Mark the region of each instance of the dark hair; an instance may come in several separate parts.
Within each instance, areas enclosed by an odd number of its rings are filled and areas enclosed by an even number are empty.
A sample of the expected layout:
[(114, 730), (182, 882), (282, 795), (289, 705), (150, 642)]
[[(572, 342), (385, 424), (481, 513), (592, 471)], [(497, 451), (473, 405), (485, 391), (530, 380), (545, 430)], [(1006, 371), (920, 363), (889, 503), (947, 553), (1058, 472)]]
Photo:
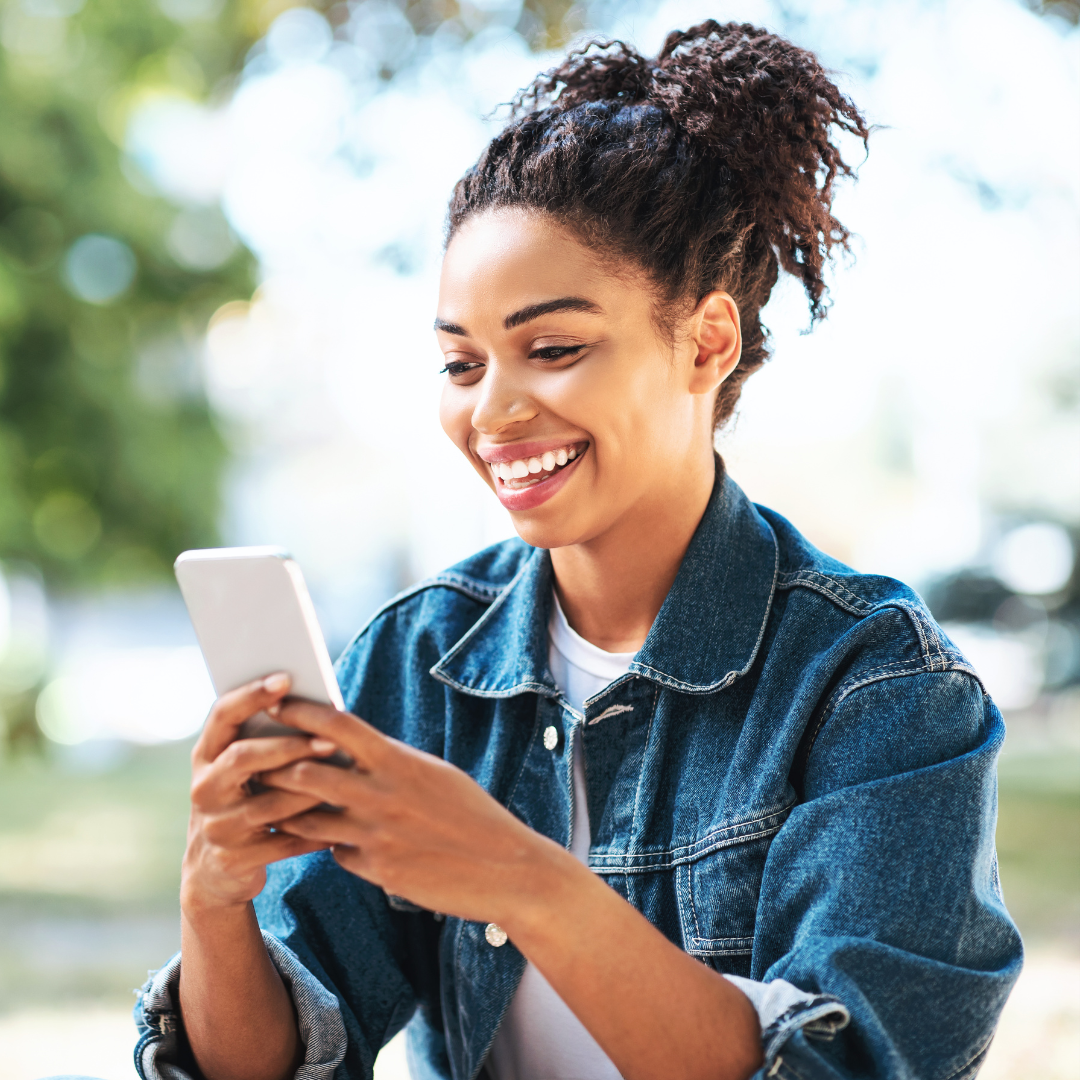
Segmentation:
[(853, 173), (832, 141), (833, 127), (858, 135), (866, 146), (870, 128), (851, 100), (841, 93), (813, 54), (753, 25), (707, 21), (684, 32), (672, 32), (656, 59), (647, 59), (623, 42), (592, 43), (574, 52), (517, 96), (509, 123), (456, 185), (448, 210), (447, 243), (469, 215), (491, 208), (522, 207), (550, 213), (588, 242), (638, 264), (658, 289), (661, 326), (665, 307), (684, 299), (696, 302), (715, 288), (727, 289), (740, 307), (744, 348), (739, 365), (722, 386), (714, 409), (717, 427), (731, 416), (746, 378), (769, 358), (767, 332), (759, 318), (782, 267), (801, 280), (810, 303), (811, 325), (827, 315), (823, 267), (835, 248), (848, 249), (849, 232), (830, 212), (835, 177)]

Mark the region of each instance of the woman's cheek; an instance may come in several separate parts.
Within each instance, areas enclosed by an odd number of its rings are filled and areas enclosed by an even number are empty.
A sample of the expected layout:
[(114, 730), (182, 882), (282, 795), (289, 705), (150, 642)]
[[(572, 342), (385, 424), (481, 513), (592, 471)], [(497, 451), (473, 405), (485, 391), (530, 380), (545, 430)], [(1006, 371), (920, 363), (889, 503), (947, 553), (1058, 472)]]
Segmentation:
[(439, 412), (440, 423), (445, 433), (463, 454), (469, 455), (469, 439), (472, 429), (470, 420), (471, 414), (468, 395), (462, 392), (463, 388), (457, 387), (447, 379), (443, 387), (440, 399)]

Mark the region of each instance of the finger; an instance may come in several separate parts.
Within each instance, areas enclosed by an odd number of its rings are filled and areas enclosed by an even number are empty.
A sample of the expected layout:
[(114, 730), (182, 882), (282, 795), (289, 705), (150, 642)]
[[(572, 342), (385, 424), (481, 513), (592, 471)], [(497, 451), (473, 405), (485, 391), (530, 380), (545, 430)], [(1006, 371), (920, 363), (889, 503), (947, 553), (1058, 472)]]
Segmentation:
[(381, 884), (376, 879), (376, 869), (372, 861), (362, 848), (345, 844), (335, 844), (330, 849), (335, 860), (342, 868), (375, 884)]
[(212, 844), (224, 849), (241, 849), (270, 835), (270, 827), (283, 820), (309, 811), (322, 804), (321, 798), (285, 792), (275, 791), (245, 798), (242, 803), (221, 811), (203, 813), (198, 824), (199, 831)]
[(341, 844), (359, 847), (362, 837), (363, 828), (352, 816), (322, 811), (300, 813), (278, 823), (277, 828), (280, 833), (292, 835), (309, 841), (322, 843), (326, 845)]
[(274, 736), (237, 740), (224, 749), (215, 760), (197, 773), (191, 788), (191, 801), (196, 808), (207, 811), (248, 798), (245, 786), (251, 777), (265, 771), (274, 770), (306, 758), (333, 753), (337, 747), (324, 740), (310, 739), (298, 736)]
[(320, 705), (299, 699), (293, 699), (283, 703), (276, 716), (281, 722), (332, 741), (349, 754), (360, 768), (369, 769), (384, 760), (393, 742), (372, 726), (354, 715), (336, 710), (329, 706)]
[(278, 790), (272, 790), (250, 797), (236, 810), (249, 829), (260, 830), (310, 810), (322, 803), (321, 797)]
[(346, 805), (353, 806), (366, 801), (368, 786), (362, 773), (322, 764), (309, 759), (260, 775), (260, 781), (269, 787), (301, 795), (306, 795), (334, 805)]
[(271, 707), (283, 698), (292, 683), (287, 674), (279, 672), (255, 681), (220, 696), (212, 707), (201, 735), (193, 751), (193, 760), (212, 761), (237, 737), (238, 729), (249, 718), (260, 711)]
[(219, 771), (231, 779), (242, 783), (254, 774), (276, 770), (302, 760), (324, 757), (334, 753), (337, 747), (330, 741), (299, 736), (283, 735), (236, 740), (219, 755)]
[(275, 862), (325, 849), (330, 845), (318, 840), (280, 832), (275, 832), (239, 849), (232, 849), (229, 854), (231, 864), (230, 871), (235, 874), (240, 875)]
[(300, 837), (282, 832), (277, 832), (253, 849), (262, 865), (327, 849), (330, 845), (320, 840)]

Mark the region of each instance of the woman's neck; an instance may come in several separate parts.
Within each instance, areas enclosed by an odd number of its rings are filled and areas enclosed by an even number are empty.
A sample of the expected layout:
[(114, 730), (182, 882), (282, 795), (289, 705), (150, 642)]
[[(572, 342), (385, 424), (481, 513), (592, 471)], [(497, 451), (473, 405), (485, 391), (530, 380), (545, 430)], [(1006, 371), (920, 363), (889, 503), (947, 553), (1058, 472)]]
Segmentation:
[(551, 550), (557, 593), (567, 619), (575, 631), (591, 643), (609, 652), (635, 652), (641, 647), (673, 583), (691, 539), (705, 511), (715, 480), (715, 466), (710, 452), (708, 468), (700, 467), (682, 473), (683, 482), (655, 495), (646, 504), (640, 504), (602, 535), (582, 543)]

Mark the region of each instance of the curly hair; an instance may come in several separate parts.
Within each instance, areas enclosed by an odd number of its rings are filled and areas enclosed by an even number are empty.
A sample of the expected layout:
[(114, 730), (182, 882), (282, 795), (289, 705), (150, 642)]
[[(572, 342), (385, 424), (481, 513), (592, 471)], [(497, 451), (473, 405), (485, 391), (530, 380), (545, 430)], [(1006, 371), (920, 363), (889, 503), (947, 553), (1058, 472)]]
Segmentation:
[(658, 295), (659, 324), (667, 328), (681, 301), (695, 304), (714, 288), (729, 291), (739, 307), (743, 337), (742, 359), (718, 392), (713, 418), (718, 428), (732, 415), (745, 380), (769, 358), (768, 332), (759, 317), (782, 268), (802, 281), (814, 325), (828, 310), (824, 268), (837, 249), (848, 250), (850, 234), (831, 212), (834, 180), (853, 174), (833, 140), (834, 128), (857, 135), (866, 147), (870, 129), (852, 101), (841, 93), (813, 54), (750, 24), (708, 22), (669, 35), (655, 60), (646, 58), (622, 41), (589, 43), (537, 79), (514, 100), (510, 122), (457, 184), (449, 205), (446, 244), (470, 216), (487, 209), (521, 207), (549, 213), (594, 247), (631, 261), (647, 274)]

